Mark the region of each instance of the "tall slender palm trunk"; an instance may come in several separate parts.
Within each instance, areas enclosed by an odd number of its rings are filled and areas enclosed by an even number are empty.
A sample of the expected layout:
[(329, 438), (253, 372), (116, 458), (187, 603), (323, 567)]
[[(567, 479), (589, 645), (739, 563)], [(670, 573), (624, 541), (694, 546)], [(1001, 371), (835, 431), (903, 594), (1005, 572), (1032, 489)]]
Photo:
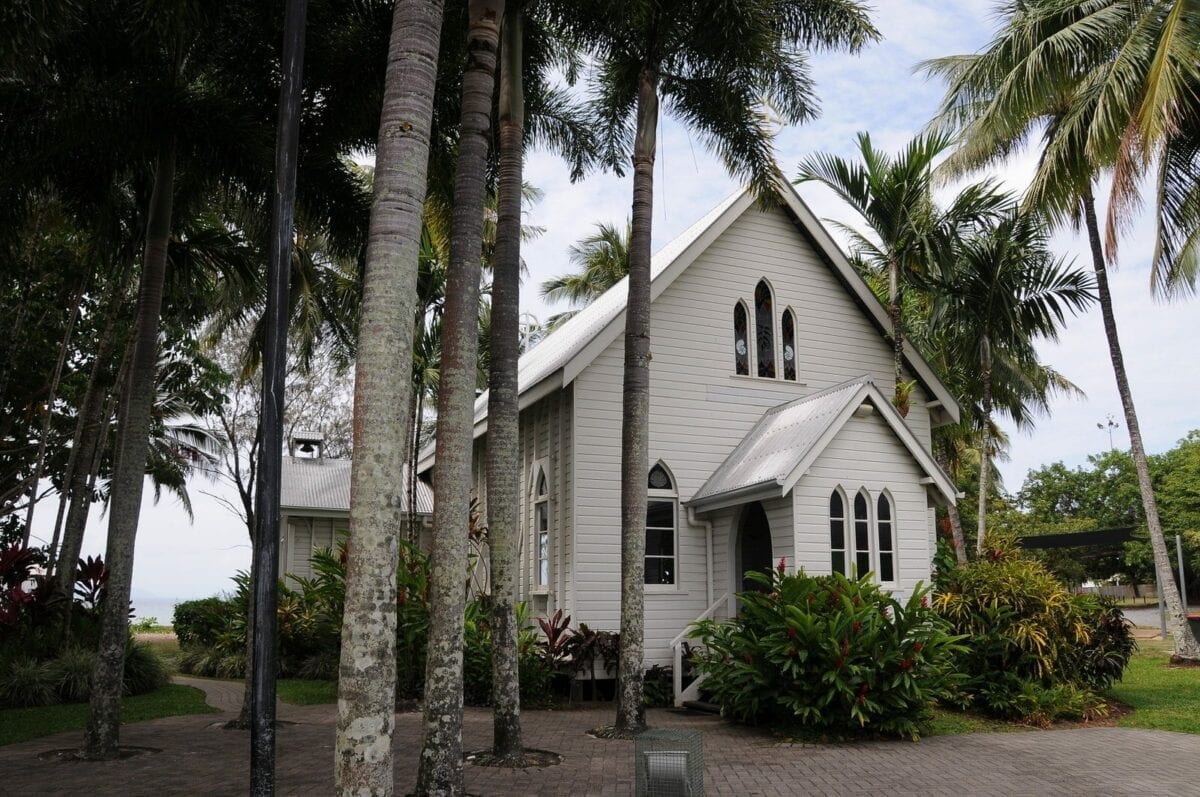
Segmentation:
[(454, 182), (454, 202), (443, 333), (434, 483), (433, 554), (429, 589), (431, 612), (426, 664), (422, 746), (415, 794), (459, 795), (463, 794), (463, 752), (462, 745), (464, 620), (468, 558), (473, 415), (478, 366), (480, 275), (488, 156), (499, 34), (504, 8), (504, 0), (470, 0), (466, 68), (463, 78), (459, 151)]
[(981, 362), (983, 426), (980, 447), (980, 463), (976, 555), (982, 554), (987, 524), (987, 510), (991, 457), (991, 428), (993, 404), (992, 361), (989, 339), (985, 336), (983, 340), (983, 348)]
[[(947, 513), (954, 545), (956, 560), (960, 566), (967, 563), (967, 557), (964, 532), (960, 513), (957, 504), (952, 502), (947, 505)], [(945, 473), (950, 474), (950, 458), (947, 450), (948, 442), (944, 439), (937, 445), (936, 452), (937, 462)]]
[(426, 192), (428, 157), (443, 8), (442, 0), (398, 0), (394, 8), (377, 151), (356, 367), (350, 529), (338, 693), (338, 717), (335, 747), (335, 788), (338, 795), (390, 795), (393, 791), (392, 735), (394, 731), (397, 565), (403, 516), (402, 484), (408, 437), (404, 419), (411, 391), (410, 369), (422, 211)]
[(651, 247), (653, 203), (653, 177), (659, 109), (658, 74), (644, 68), (640, 78), (633, 162), (633, 193), (624, 356), (621, 479), (621, 602), (617, 702), (614, 732), (622, 736), (633, 735), (646, 726), (643, 698), (644, 660), (644, 588), (649, 426)]
[[(899, 265), (894, 260), (889, 263), (888, 276), (888, 303), (887, 312), (891, 330), (894, 364), (894, 389), (893, 404), (902, 410), (901, 404), (903, 379), (903, 331), (901, 313), (901, 303), (899, 279)], [(906, 410), (902, 412), (903, 416), (907, 414)]]
[(520, 714), (519, 672), (515, 608), (517, 572), (516, 542), (519, 535), (518, 364), (520, 350), (519, 291), (524, 106), (522, 83), (522, 30), (520, 0), (510, 0), (502, 29), (499, 107), (499, 196), (493, 269), (490, 344), (488, 430), (486, 450), (487, 501), (493, 650), (493, 755), (518, 762), (523, 750)]
[[(46, 401), (44, 406), (43, 419), (34, 466), (29, 478), (29, 491), (23, 535), (24, 543), (28, 544), (31, 533), (35, 510), (38, 502), (37, 492), (43, 471), (53, 415), (53, 411), (61, 384), (62, 374), (76, 323), (80, 314), (82, 300), (91, 274), (82, 278), (68, 310), (68, 318), (60, 345)], [(56, 541), (52, 541), (51, 552), (55, 548)]]
[(1095, 275), (1104, 328), (1114, 373), (1121, 399), (1146, 520), (1154, 556), (1160, 594), (1165, 599), (1176, 656), (1183, 659), (1200, 660), (1200, 646), (1189, 626), (1178, 588), (1175, 584), (1169, 555), (1158, 512), (1145, 451), (1118, 335), (1093, 195), (1089, 189), (1082, 198), (1083, 208)]
[(140, 283), (133, 352), (118, 425), (105, 564), (107, 574), (99, 650), (94, 669), (83, 755), (91, 759), (112, 759), (118, 755), (120, 717), (125, 655), (128, 641), (128, 615), (134, 553), (144, 482), (148, 443), (156, 388), (159, 325), (171, 227), (176, 155), (174, 140), (162, 144), (157, 157), (154, 184), (147, 215), (146, 241)]

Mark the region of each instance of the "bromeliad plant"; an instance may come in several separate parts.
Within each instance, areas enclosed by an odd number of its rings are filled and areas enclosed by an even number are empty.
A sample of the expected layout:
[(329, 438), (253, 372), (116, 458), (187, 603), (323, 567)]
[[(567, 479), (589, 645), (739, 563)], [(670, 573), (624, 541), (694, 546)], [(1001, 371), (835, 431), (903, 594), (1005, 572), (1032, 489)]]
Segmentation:
[(692, 634), (703, 643), (693, 662), (697, 671), (707, 675), (703, 689), (725, 714), (742, 722), (804, 728), (837, 735), (871, 733), (918, 738), (930, 716), (933, 701), (951, 696), (960, 680), (953, 669), (953, 656), (960, 648), (958, 640), (929, 608), (928, 591), (920, 587), (902, 604), (865, 577), (854, 582), (839, 574), (817, 577), (786, 573), (782, 563), (772, 572), (746, 574), (762, 589), (740, 593), (741, 614), (729, 622), (706, 620), (692, 625)]

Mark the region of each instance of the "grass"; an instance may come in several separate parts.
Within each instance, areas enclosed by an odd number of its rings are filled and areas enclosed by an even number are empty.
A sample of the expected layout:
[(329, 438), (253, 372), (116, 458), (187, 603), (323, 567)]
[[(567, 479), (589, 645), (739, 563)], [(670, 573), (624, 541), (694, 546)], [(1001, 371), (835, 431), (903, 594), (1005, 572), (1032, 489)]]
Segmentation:
[(178, 672), (178, 664), (181, 654), (178, 640), (173, 636), (144, 636), (138, 640), (152, 649), (161, 659), (168, 672), (173, 674)]
[(283, 702), (295, 705), (314, 705), (335, 703), (337, 699), (337, 681), (308, 680), (304, 679), (278, 679), (277, 684), (277, 698)]
[(972, 712), (960, 711), (938, 706), (924, 736), (943, 736), (979, 733), (1004, 732), (1030, 730), (1027, 726), (988, 717)]
[(1200, 734), (1200, 669), (1194, 668), (1172, 667), (1169, 662), (1170, 648), (1161, 642), (1141, 642), (1141, 648), (1128, 665), (1122, 681), (1111, 690), (1111, 696), (1132, 707), (1133, 712), (1118, 719), (1119, 726), (1164, 730), (1195, 734)]
[[(89, 707), (85, 702), (44, 707), (7, 709), (0, 710), (0, 746), (12, 744), (62, 732), (85, 729)], [(164, 717), (217, 712), (217, 710), (207, 705), (202, 691), (191, 687), (172, 684), (148, 694), (123, 698), (121, 717), (124, 724)]]

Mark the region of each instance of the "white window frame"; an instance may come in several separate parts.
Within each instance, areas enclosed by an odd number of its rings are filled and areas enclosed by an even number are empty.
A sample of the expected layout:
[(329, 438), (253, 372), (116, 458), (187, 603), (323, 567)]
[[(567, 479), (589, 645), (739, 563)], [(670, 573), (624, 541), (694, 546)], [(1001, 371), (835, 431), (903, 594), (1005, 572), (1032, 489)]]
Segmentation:
[[(780, 339), (778, 317), (778, 294), (772, 282), (765, 276), (761, 276), (759, 280), (755, 282), (751, 295), (751, 300), (749, 304), (751, 311), (750, 319), (754, 342), (751, 374), (754, 378), (774, 381), (782, 381), (781, 376)], [(773, 354), (774, 376), (763, 376), (759, 374), (757, 328), (758, 320), (757, 297), (757, 289), (760, 283), (765, 285), (770, 295), (771, 307), (770, 311), (771, 341), (771, 347)]]
[[(529, 575), (530, 593), (535, 594), (548, 594), (551, 590), (554, 574), (552, 549), (553, 539), (553, 530), (551, 498), (552, 490), (547, 459), (536, 461), (533, 467), (530, 485), (530, 499), (531, 511), (530, 518)], [(543, 532), (546, 536), (545, 559), (541, 557), (542, 550), (540, 536)], [(546, 524), (544, 532), (539, 527), (539, 516), (543, 512)], [(544, 493), (539, 493), (538, 488), (543, 479), (547, 488)], [(546, 576), (543, 584), (541, 564), (545, 562)]]
[[(830, 494), (830, 500), (834, 494), (839, 497), (841, 504), (841, 518), (836, 517), (829, 511), (827, 529), (830, 557), (829, 563), (831, 573), (841, 572), (844, 576), (852, 563), (852, 531), (850, 527), (851, 517), (851, 508), (848, 503), (846, 494), (840, 486), (836, 486)], [(842, 525), (843, 547), (839, 549), (833, 548), (832, 527), (833, 521), (840, 521)], [(841, 571), (834, 569), (833, 554), (839, 551), (843, 557), (843, 567)], [(827, 502), (827, 508), (831, 500)]]
[(853, 578), (860, 579), (866, 574), (859, 567), (859, 555), (864, 552), (860, 550), (858, 543), (858, 525), (860, 521), (855, 506), (858, 497), (863, 496), (866, 507), (866, 517), (864, 521), (866, 525), (867, 548), (866, 552), (868, 572), (875, 574), (873, 580), (878, 581), (878, 576), (875, 566), (874, 552), (871, 543), (875, 531), (874, 520), (873, 502), (870, 492), (863, 486), (856, 491), (850, 504), (848, 513), (852, 519), (852, 533), (850, 544), (853, 552), (851, 561)]
[[(798, 340), (798, 315), (792, 306), (785, 306), (779, 314), (779, 333), (778, 380), (795, 384), (800, 384), (799, 375)], [(790, 314), (792, 322), (793, 369), (796, 375), (791, 379), (786, 378), (786, 367), (785, 350), (787, 343), (784, 333), (784, 319)]]
[[(874, 548), (876, 581), (882, 585), (896, 585), (899, 581), (899, 556), (897, 531), (898, 527), (897, 506), (894, 497), (888, 489), (879, 490), (873, 509), (875, 518), (873, 526), (874, 536)], [(890, 519), (886, 522), (890, 525), (891, 539), (891, 549), (886, 552), (882, 550), (879, 531), (878, 505), (880, 501), (886, 501), (889, 507)], [(882, 557), (886, 553), (892, 557), (892, 579), (883, 581), (881, 565)]]
[[(672, 556), (668, 557), (655, 555), (653, 558), (672, 559), (674, 564), (674, 579), (672, 584), (647, 583), (643, 580), (644, 592), (678, 592), (681, 588), (679, 537), (680, 519), (678, 493), (678, 483), (671, 469), (663, 461), (659, 460), (654, 462), (647, 472), (647, 485), (650, 472), (659, 466), (667, 475), (671, 484), (671, 489), (656, 489), (647, 487), (647, 508), (650, 502), (670, 502), (672, 508), (673, 536)], [(643, 522), (644, 533), (650, 528)], [(644, 554), (643, 559), (652, 558)]]
[[(755, 331), (753, 312), (744, 299), (739, 299), (734, 305), (731, 328), (734, 336), (734, 346), (732, 375), (741, 378), (752, 378), (756, 377), (754, 358), (756, 346), (753, 342), (753, 335)], [(747, 351), (746, 355), (747, 367), (747, 374), (739, 374), (737, 370), (736, 331), (736, 315), (739, 308), (744, 312), (746, 320), (746, 341)]]

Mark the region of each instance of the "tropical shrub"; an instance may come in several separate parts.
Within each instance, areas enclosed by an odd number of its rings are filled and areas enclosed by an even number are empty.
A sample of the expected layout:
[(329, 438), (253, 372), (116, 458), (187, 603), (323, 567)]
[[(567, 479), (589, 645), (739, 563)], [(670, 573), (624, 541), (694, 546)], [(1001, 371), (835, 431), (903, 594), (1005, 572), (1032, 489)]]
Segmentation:
[(23, 657), (14, 658), (0, 664), (0, 706), (9, 707), (35, 707), (51, 705), (60, 702), (55, 682), (55, 675), (51, 663)]
[(654, 665), (646, 670), (643, 683), (643, 704), (647, 707), (666, 707), (673, 704), (673, 672), (671, 668), (663, 665)]
[(208, 647), (216, 644), (218, 635), (230, 624), (232, 608), (229, 600), (218, 597), (211, 597), (177, 603), (174, 609), (172, 624), (181, 648), (191, 648)]
[(918, 738), (930, 716), (933, 701), (951, 695), (961, 679), (953, 672), (953, 655), (960, 650), (958, 640), (928, 606), (927, 590), (919, 588), (902, 604), (865, 577), (854, 582), (839, 574), (818, 577), (785, 574), (782, 565), (773, 572), (747, 574), (762, 588), (738, 594), (742, 609), (738, 618), (723, 622), (708, 620), (692, 625), (692, 633), (703, 644), (692, 659), (697, 672), (707, 675), (702, 688), (709, 699), (721, 706), (722, 713), (743, 722), (797, 727), (838, 735), (864, 732)]
[(1095, 693), (1119, 679), (1135, 647), (1130, 627), (1116, 608), (1090, 595), (1074, 595), (1040, 563), (1024, 555), (1010, 538), (988, 537), (983, 555), (976, 561), (949, 571), (941, 579), (941, 591), (933, 602), (936, 612), (952, 625), (953, 631), (966, 637), (966, 645), (958, 657), (958, 668), (968, 677), (962, 691), (963, 702), (991, 714), (1043, 724), (1060, 718), (1085, 719), (1106, 709)]
[(80, 647), (72, 647), (63, 651), (61, 655), (50, 663), (58, 693), (64, 702), (86, 702), (90, 696), (91, 678), (95, 663), (95, 651)]

